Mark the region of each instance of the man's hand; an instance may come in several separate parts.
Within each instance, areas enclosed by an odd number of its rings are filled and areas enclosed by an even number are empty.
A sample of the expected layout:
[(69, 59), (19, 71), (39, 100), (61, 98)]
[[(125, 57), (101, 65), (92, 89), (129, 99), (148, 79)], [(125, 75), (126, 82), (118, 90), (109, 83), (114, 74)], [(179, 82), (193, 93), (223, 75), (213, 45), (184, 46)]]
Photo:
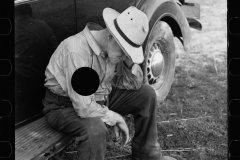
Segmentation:
[(127, 125), (125, 121), (122, 116), (116, 113), (115, 112), (115, 116), (114, 114), (116, 121), (116, 125), (114, 127), (114, 131), (116, 136), (116, 140), (118, 140), (121, 136), (119, 130), (120, 130), (124, 133), (125, 137), (124, 136), (125, 141), (120, 144), (122, 144), (126, 145), (129, 141), (129, 130)]

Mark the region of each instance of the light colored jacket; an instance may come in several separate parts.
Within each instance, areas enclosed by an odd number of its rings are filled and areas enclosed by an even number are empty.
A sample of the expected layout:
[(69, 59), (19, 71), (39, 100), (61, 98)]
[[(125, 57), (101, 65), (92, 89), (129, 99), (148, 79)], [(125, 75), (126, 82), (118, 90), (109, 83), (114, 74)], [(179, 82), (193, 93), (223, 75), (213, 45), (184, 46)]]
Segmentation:
[[(76, 112), (81, 118), (94, 117), (98, 117), (109, 125), (113, 126), (116, 122), (113, 115), (114, 112), (108, 109), (108, 107), (103, 105), (98, 104), (96, 101), (100, 101), (105, 100), (110, 93), (113, 85), (121, 89), (136, 90), (140, 88), (142, 84), (143, 78), (143, 74), (141, 69), (139, 65), (134, 64), (131, 70), (126, 67), (122, 62), (117, 64), (116, 68), (116, 72), (112, 73), (108, 73), (108, 69), (107, 62), (108, 58), (104, 54), (91, 33), (91, 30), (102, 30), (103, 28), (96, 24), (92, 23), (88, 23), (83, 31), (64, 40), (60, 44), (53, 54), (46, 69), (45, 73), (46, 77), (44, 86), (50, 89), (54, 93), (63, 96), (68, 96), (71, 100), (74, 108)], [(95, 93), (89, 96), (82, 96), (75, 92), (72, 87), (71, 82), (71, 78), (73, 74), (77, 69), (82, 67), (89, 67), (95, 70), (98, 74), (100, 79), (100, 83), (99, 87)]]

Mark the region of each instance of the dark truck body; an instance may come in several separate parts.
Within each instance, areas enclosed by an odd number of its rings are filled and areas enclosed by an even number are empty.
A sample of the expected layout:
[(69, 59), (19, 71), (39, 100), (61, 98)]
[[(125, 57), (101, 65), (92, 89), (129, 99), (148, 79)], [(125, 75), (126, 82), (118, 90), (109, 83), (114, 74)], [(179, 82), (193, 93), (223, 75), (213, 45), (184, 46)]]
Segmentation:
[[(172, 29), (174, 36), (178, 37), (182, 42), (186, 51), (188, 51), (191, 37), (190, 27), (200, 30), (202, 29), (201, 23), (196, 20), (200, 18), (200, 6), (197, 4), (183, 2), (185, 1), (171, 0), (97, 0), (25, 0), (15, 0), (15, 4), (19, 5), (26, 2), (30, 4), (32, 8), (32, 18), (45, 21), (53, 31), (57, 39), (58, 44), (66, 38), (83, 30), (85, 26), (88, 22), (94, 22), (99, 24), (105, 28), (105, 25), (102, 16), (102, 12), (104, 8), (109, 7), (121, 12), (130, 6), (135, 6), (145, 12), (149, 18), (149, 22), (151, 25), (152, 16), (158, 7), (166, 3), (171, 3), (177, 6), (177, 9), (180, 19), (168, 16), (162, 17), (162, 20), (167, 22)], [(63, 149), (72, 142), (72, 137), (52, 130), (46, 123), (42, 113), (43, 105), (39, 104), (31, 115), (25, 116), (17, 121), (15, 125), (15, 131), (16, 135), (15, 140), (15, 151), (16, 159), (47, 159)], [(39, 97), (42, 99), (45, 97)], [(19, 111), (15, 111), (16, 114)]]

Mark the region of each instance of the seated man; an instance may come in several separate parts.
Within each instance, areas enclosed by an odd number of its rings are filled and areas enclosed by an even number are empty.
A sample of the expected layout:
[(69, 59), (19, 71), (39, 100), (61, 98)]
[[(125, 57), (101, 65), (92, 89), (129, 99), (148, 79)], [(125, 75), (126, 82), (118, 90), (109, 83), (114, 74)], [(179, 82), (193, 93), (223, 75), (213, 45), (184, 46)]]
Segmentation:
[[(109, 8), (104, 9), (103, 13), (103, 17), (107, 27), (106, 30), (96, 24), (88, 23), (83, 31), (66, 39), (61, 43), (53, 54), (47, 67), (45, 72), (46, 78), (45, 86), (47, 87), (45, 98), (43, 101), (45, 118), (48, 124), (52, 127), (60, 131), (75, 135), (76, 137), (76, 142), (80, 160), (104, 160), (106, 149), (106, 137), (108, 132), (104, 123), (113, 127), (118, 139), (120, 130), (125, 134), (124, 144), (127, 144), (129, 140), (129, 131), (126, 123), (121, 115), (131, 114), (134, 116), (135, 130), (135, 134), (132, 143), (132, 159), (137, 160), (174, 160), (170, 157), (162, 157), (160, 146), (158, 142), (156, 116), (156, 95), (154, 89), (147, 85), (142, 84), (143, 78), (143, 74), (139, 65), (144, 60), (142, 47), (141, 46), (147, 36), (149, 28), (147, 16), (141, 11), (134, 7), (130, 7), (121, 14)], [(81, 67), (89, 67), (96, 71), (99, 75), (100, 83), (98, 90), (94, 94), (87, 96), (82, 96), (75, 92), (71, 84), (71, 78), (74, 72)]]

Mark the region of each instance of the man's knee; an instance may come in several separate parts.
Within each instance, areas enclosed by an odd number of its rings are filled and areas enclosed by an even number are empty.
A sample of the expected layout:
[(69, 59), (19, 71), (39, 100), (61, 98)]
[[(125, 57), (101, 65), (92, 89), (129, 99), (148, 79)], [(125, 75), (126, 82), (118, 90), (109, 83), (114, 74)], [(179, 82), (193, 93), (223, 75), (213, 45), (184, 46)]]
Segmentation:
[(90, 137), (95, 138), (93, 137), (99, 138), (103, 138), (105, 139), (108, 133), (108, 130), (105, 125), (103, 121), (99, 118), (89, 118), (89, 122), (88, 133)]
[[(140, 92), (141, 96), (140, 94), (139, 99), (141, 102), (141, 107), (145, 108), (142, 110), (149, 110), (154, 111), (156, 107), (157, 98), (155, 90), (150, 86), (148, 85), (142, 85)], [(147, 111), (146, 113), (148, 113)]]
[(151, 86), (147, 85), (142, 85), (141, 90), (141, 91), (143, 94), (144, 98), (151, 99), (156, 99), (156, 92), (155, 91)]

